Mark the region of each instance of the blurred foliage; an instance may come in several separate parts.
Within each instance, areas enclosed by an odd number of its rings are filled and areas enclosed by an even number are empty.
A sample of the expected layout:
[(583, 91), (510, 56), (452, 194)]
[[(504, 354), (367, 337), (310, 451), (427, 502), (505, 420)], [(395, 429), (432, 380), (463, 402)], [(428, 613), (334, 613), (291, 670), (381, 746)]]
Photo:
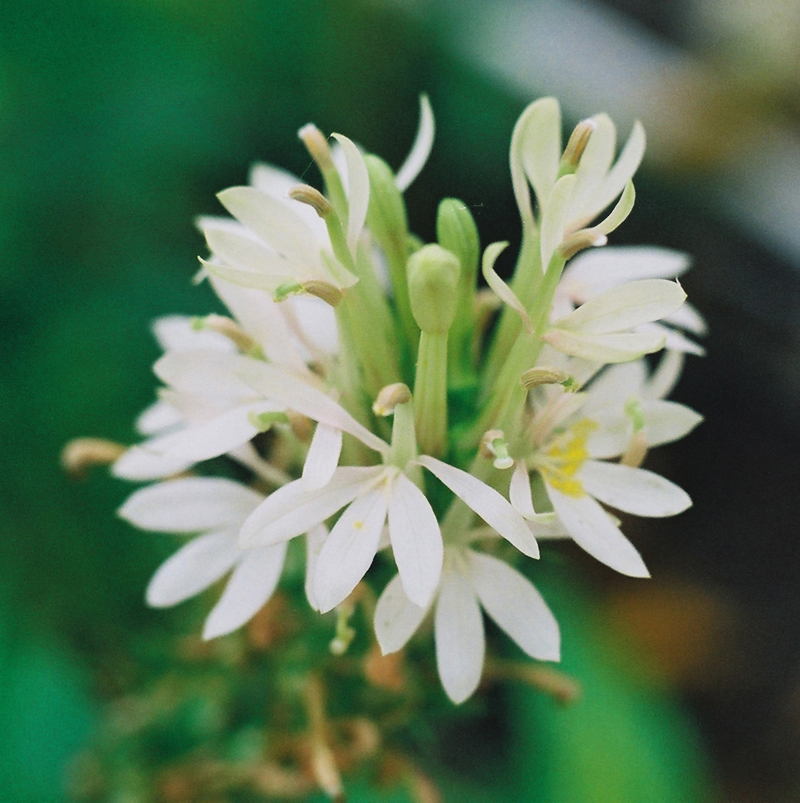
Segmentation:
[[(175, 680), (176, 695), (192, 706), (192, 671), (157, 654), (191, 629), (196, 608), (185, 606), (176, 614), (149, 612), (141, 600), (147, 578), (171, 544), (131, 532), (111, 515), (129, 489), (100, 474), (79, 485), (62, 474), (57, 457), (65, 440), (90, 433), (131, 442), (133, 417), (154, 397), (150, 366), (157, 353), (147, 323), (165, 312), (205, 313), (216, 305), (206, 288), (189, 283), (203, 242), (190, 223), (197, 214), (220, 212), (212, 197), (223, 186), (244, 182), (249, 163), (262, 158), (305, 175), (309, 164), (294, 136), (299, 126), (312, 119), (326, 130), (342, 130), (398, 166), (414, 135), (418, 91), (430, 90), (444, 139), (408, 197), (418, 232), (431, 237), (437, 198), (457, 194), (473, 207), (481, 230), (517, 229), (506, 165), (508, 137), (520, 104), (443, 57), (432, 38), (394, 11), (351, 0), (6, 0), (0, 13), (0, 143), (3, 182), (0, 194), (0, 328), (0, 420), (3, 529), (0, 586), (0, 787), (8, 803), (58, 801), (68, 757), (82, 747), (92, 719), (109, 728), (109, 711)], [(524, 799), (561, 803), (707, 800), (698, 753), (673, 701), (622, 670), (617, 645), (600, 643), (588, 604), (553, 581), (552, 606), (565, 625), (566, 667), (586, 685), (585, 701), (564, 713), (549, 700), (515, 688), (491, 693), (499, 711), (467, 709), (428, 743), (413, 740), (425, 772), (435, 776), (450, 799), (481, 801)], [(187, 727), (204, 736), (225, 721), (224, 697), (212, 692), (212, 704), (195, 715), (180, 705), (162, 710), (157, 729), (179, 753), (191, 753)], [(153, 766), (112, 737), (104, 745), (122, 775)], [(369, 773), (352, 788), (352, 800), (379, 800)], [(160, 741), (146, 759), (168, 764), (175, 754)], [(222, 662), (212, 683), (239, 684)], [(252, 722), (233, 740), (246, 750)], [(380, 800), (408, 799), (390, 788)]]

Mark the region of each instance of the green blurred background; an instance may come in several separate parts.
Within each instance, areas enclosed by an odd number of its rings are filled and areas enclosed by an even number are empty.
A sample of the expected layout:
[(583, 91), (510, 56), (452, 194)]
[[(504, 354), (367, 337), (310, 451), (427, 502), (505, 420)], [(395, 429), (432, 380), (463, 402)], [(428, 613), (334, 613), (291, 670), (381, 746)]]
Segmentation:
[(2, 448), (0, 571), (0, 801), (14, 803), (62, 801), (72, 756), (88, 742), (105, 703), (143, 678), (141, 647), (188, 625), (143, 605), (142, 588), (171, 543), (133, 532), (113, 516), (129, 489), (98, 471), (81, 484), (64, 476), (57, 460), (69, 438), (91, 434), (131, 443), (133, 417), (154, 398), (151, 365), (158, 353), (148, 323), (165, 313), (204, 314), (215, 305), (207, 289), (190, 285), (203, 242), (191, 223), (198, 214), (219, 212), (214, 192), (245, 181), (249, 163), (263, 159), (303, 175), (310, 165), (295, 133), (306, 122), (346, 134), (398, 167), (414, 136), (419, 92), (429, 92), (437, 119), (438, 137), (427, 169), (407, 194), (413, 229), (430, 240), (440, 197), (459, 196), (472, 207), (484, 242), (519, 237), (507, 166), (510, 131), (525, 103), (542, 94), (558, 94), (570, 123), (599, 110), (609, 110), (625, 135), (635, 115), (644, 121), (652, 145), (639, 182), (637, 208), (613, 242), (658, 244), (691, 252), (696, 263), (684, 286), (711, 323), (707, 358), (691, 360), (675, 397), (704, 413), (708, 422), (685, 442), (652, 456), (650, 464), (687, 488), (696, 506), (678, 519), (628, 525), (655, 577), (648, 583), (619, 578), (572, 553), (542, 580), (565, 631), (565, 664), (587, 687), (584, 702), (565, 713), (547, 700), (513, 689), (502, 702), (513, 724), (492, 742), (505, 745), (499, 771), (482, 763), (480, 729), (461, 733), (465, 754), (435, 756), (448, 799), (615, 803), (800, 800), (800, 599), (798, 591), (800, 496), (800, 7), (796, 0), (742, 1), (452, 2), (448, 0), (6, 0), (0, 11), (0, 308), (0, 441)]

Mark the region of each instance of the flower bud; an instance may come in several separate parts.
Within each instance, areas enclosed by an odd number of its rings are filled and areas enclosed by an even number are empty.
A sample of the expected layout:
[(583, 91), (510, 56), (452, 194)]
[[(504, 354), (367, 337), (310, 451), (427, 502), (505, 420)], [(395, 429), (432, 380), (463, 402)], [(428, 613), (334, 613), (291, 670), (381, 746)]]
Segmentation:
[(431, 334), (446, 333), (452, 324), (456, 311), (458, 298), (457, 294), (460, 266), (458, 258), (451, 252), (434, 243), (424, 246), (410, 257), (407, 264), (408, 284), (412, 312), (417, 323), (422, 331)]
[(407, 225), (405, 205), (391, 168), (381, 158), (368, 153), (364, 159), (369, 174), (370, 190), (370, 198), (367, 219), (368, 226), (380, 243), (385, 244), (389, 241), (395, 247), (401, 250), (406, 249)]
[(474, 283), (474, 275), (477, 269), (479, 254), (479, 240), (477, 228), (471, 213), (465, 204), (457, 199), (447, 198), (441, 202), (438, 209), (437, 224), (437, 238), (440, 245), (452, 252), (459, 258), (464, 276), (473, 275), (469, 285), (472, 290)]

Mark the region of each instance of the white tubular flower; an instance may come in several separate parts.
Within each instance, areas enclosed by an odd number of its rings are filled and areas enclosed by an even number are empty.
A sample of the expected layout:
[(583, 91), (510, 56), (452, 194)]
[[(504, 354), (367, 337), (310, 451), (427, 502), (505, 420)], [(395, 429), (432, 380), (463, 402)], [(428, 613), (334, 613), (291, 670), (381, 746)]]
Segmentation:
[[(649, 246), (626, 246), (622, 247), (608, 247), (579, 254), (565, 269), (555, 295), (553, 313), (558, 317), (568, 314), (576, 307), (606, 291), (632, 281), (651, 279), (675, 279), (684, 274), (691, 264), (687, 255), (671, 250)], [(696, 335), (705, 335), (707, 325), (693, 306), (685, 302), (678, 310), (663, 317), (660, 323), (644, 323), (636, 330), (657, 332), (664, 337), (666, 349), (704, 355), (703, 348), (675, 329), (681, 329)]]
[(402, 583), (408, 597), (422, 607), (428, 604), (438, 584), (442, 563), (443, 546), (439, 524), (427, 498), (408, 476), (418, 466), (424, 466), (493, 528), (526, 555), (538, 557), (536, 541), (524, 519), (499, 493), (468, 473), (428, 456), (421, 456), (403, 466), (343, 467), (336, 469), (330, 482), (323, 488), (311, 492), (302, 479), (288, 484), (270, 495), (244, 523), (240, 536), (243, 547), (269, 545), (290, 539), (305, 532), (345, 508), (318, 555), (313, 595), (322, 612), (330, 610), (346, 598), (368, 570), (378, 550), (383, 530), (388, 518), (389, 538)]
[(582, 359), (604, 363), (624, 362), (634, 360), (665, 347), (665, 336), (661, 331), (641, 330), (640, 326), (673, 314), (680, 308), (686, 297), (679, 284), (661, 279), (647, 279), (623, 284), (600, 293), (587, 301), (575, 310), (557, 319), (543, 336), (544, 340), (559, 351)]
[[(560, 661), (560, 636), (557, 622), (542, 597), (528, 579), (502, 561), (464, 546), (449, 546), (445, 549), (444, 566), (433, 606), (437, 662), (439, 674), (446, 693), (456, 704), (465, 701), (476, 689), (482, 676), (485, 642), (481, 608), (532, 658), (545, 661)], [(401, 649), (413, 635), (427, 616), (430, 606), (420, 606), (409, 600), (399, 577), (395, 577), (386, 587), (378, 601), (375, 613), (375, 631), (382, 653), (387, 654)]]
[(201, 592), (230, 572), (224, 592), (206, 619), (202, 637), (210, 639), (236, 630), (249, 620), (266, 602), (275, 590), (283, 567), (287, 544), (283, 543), (252, 550), (241, 550), (238, 545), (238, 532), (243, 521), (263, 500), (264, 496), (238, 483), (223, 478), (184, 478), (161, 483), (141, 489), (128, 498), (118, 512), (121, 517), (140, 529), (183, 534), (201, 533), (182, 547), (159, 568), (149, 583), (146, 594), (147, 602), (154, 607), (171, 607)]
[[(683, 490), (657, 474), (634, 466), (606, 462), (597, 458), (614, 457), (623, 453), (631, 441), (624, 442), (625, 435), (644, 429), (645, 435), (660, 443), (680, 438), (699, 423), (699, 417), (687, 408), (649, 398), (640, 402), (627, 391), (637, 387), (646, 394), (646, 385), (637, 382), (643, 367), (615, 366), (597, 384), (598, 400), (593, 400), (593, 389), (585, 394), (568, 393), (559, 387), (551, 390), (549, 403), (534, 416), (528, 428), (531, 450), (517, 460), (510, 487), (510, 500), (522, 514), (532, 519), (533, 505), (528, 471), (533, 469), (540, 474), (555, 512), (568, 535), (592, 556), (623, 574), (640, 577), (650, 576), (641, 557), (600, 503), (624, 512), (647, 517), (663, 517), (677, 514), (691, 506), (691, 500)], [(626, 415), (633, 418), (629, 424), (619, 419)], [(649, 414), (650, 428), (646, 430)]]

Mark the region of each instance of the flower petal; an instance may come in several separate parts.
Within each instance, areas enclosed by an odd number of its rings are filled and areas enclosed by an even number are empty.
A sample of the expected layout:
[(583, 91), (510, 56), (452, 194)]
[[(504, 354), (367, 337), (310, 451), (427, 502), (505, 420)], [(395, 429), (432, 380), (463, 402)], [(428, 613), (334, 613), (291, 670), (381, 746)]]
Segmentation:
[(134, 481), (147, 481), (160, 479), (174, 475), (183, 471), (191, 466), (192, 462), (184, 459), (168, 458), (162, 454), (150, 451), (146, 446), (149, 441), (145, 441), (143, 445), (137, 445), (130, 448), (117, 459), (112, 466), (111, 473), (118, 478)]
[(577, 497), (566, 495), (547, 485), (547, 490), (556, 513), (573, 540), (583, 549), (598, 560), (624, 575), (639, 577), (650, 577), (647, 569), (638, 552), (612, 521), (610, 517), (592, 497), (587, 495)]
[(597, 214), (610, 204), (612, 200), (618, 196), (637, 170), (644, 154), (646, 142), (645, 131), (638, 119), (634, 124), (630, 135), (619, 157), (614, 165), (608, 172), (592, 199), (592, 207)]
[(354, 499), (373, 482), (383, 472), (383, 467), (343, 467), (336, 470), (329, 483), (322, 489), (309, 491), (302, 478), (279, 488), (267, 497), (264, 501), (245, 521), (239, 535), (240, 545), (249, 548), (265, 546), (289, 539), (306, 532), (327, 519)]
[(151, 579), (146, 592), (147, 603), (153, 607), (169, 607), (179, 603), (197, 594), (214, 583), (232, 568), (240, 554), (236, 544), (235, 532), (230, 530), (201, 535), (186, 544), (161, 565)]
[(306, 557), (305, 580), (305, 591), (308, 602), (314, 610), (320, 610), (313, 593), (313, 580), (318, 557), (324, 543), (328, 535), (328, 528), (323, 524), (319, 524), (309, 530), (306, 535)]
[(453, 702), (460, 703), (466, 700), (477, 688), (482, 675), (485, 645), (484, 627), (477, 599), (467, 580), (459, 572), (449, 568), (444, 575), (435, 613), (435, 639), (438, 670), (444, 689)]
[(313, 584), (313, 595), (322, 613), (329, 611), (344, 600), (355, 588), (369, 568), (375, 556), (387, 514), (388, 498), (386, 487), (378, 487), (357, 497), (344, 512), (332, 529), (319, 554)]
[(283, 543), (274, 546), (249, 551), (244, 554), (232, 573), (220, 598), (206, 619), (203, 631), (203, 639), (208, 640), (232, 632), (247, 622), (267, 601), (272, 595), (277, 585), (283, 567), (287, 544)]
[(420, 119), (418, 129), (410, 152), (396, 174), (396, 184), (402, 193), (411, 185), (426, 163), (433, 145), (435, 130), (435, 121), (430, 103), (426, 94), (420, 94)]
[(618, 510), (641, 516), (654, 517), (664, 517), (678, 514), (691, 506), (691, 499), (682, 489), (659, 475), (644, 469), (599, 461), (587, 460), (582, 467), (579, 476), (582, 484), (586, 491), (600, 501)]
[(442, 536), (437, 519), (426, 497), (408, 477), (401, 473), (393, 480), (388, 513), (390, 539), (394, 556), (405, 593), (411, 602), (423, 608), (428, 606), (437, 587), (441, 573), (443, 556)]
[(338, 464), (342, 445), (342, 433), (340, 429), (319, 423), (316, 428), (305, 461), (302, 476), (304, 482), (309, 491), (321, 488), (329, 482)]
[(531, 557), (538, 558), (539, 552), (535, 539), (524, 519), (507, 500), (491, 487), (468, 473), (429, 456), (423, 455), (418, 458), (416, 462), (428, 469), (457, 496), (462, 500), (490, 526), (522, 552)]
[(387, 443), (372, 433), (354, 419), (349, 413), (327, 394), (307, 381), (299, 378), (275, 366), (255, 360), (238, 363), (236, 371), (238, 376), (255, 390), (278, 403), (309, 417), (314, 420), (340, 429), (353, 435), (370, 448), (383, 453), (387, 452), (389, 448)]
[(661, 279), (646, 279), (631, 282), (609, 289), (590, 299), (574, 311), (556, 321), (554, 325), (559, 329), (590, 334), (602, 334), (625, 331), (641, 324), (657, 320), (676, 311), (685, 301), (686, 295), (678, 283)]
[(542, 209), (541, 216), (541, 240), (540, 245), (542, 265), (542, 270), (546, 271), (553, 255), (563, 240), (568, 219), (568, 212), (570, 201), (575, 185), (575, 176), (572, 174), (563, 176), (557, 181), (549, 195)]
[(404, 646), (417, 630), (427, 614), (427, 608), (418, 606), (409, 600), (404, 591), (399, 575), (396, 575), (387, 585), (377, 602), (374, 621), (376, 637), (381, 650), (384, 655), (398, 651)]
[(178, 410), (170, 404), (162, 400), (158, 400), (145, 409), (136, 419), (135, 426), (137, 432), (146, 436), (160, 434), (181, 424), (183, 420)]
[(560, 636), (558, 624), (541, 595), (526, 577), (502, 561), (487, 555), (469, 550), (467, 553), (472, 583), (482, 606), (495, 621), (529, 656), (539, 660), (560, 661)]
[(664, 345), (665, 337), (657, 332), (633, 332), (598, 334), (590, 334), (558, 328), (554, 328), (543, 334), (542, 339), (558, 350), (575, 357), (597, 362), (616, 363), (636, 360), (647, 354), (660, 350)]
[(575, 173), (576, 182), (574, 192), (570, 201), (568, 219), (575, 222), (574, 228), (578, 228), (586, 222), (590, 221), (603, 207), (598, 207), (595, 199), (602, 182), (612, 164), (616, 145), (616, 129), (614, 123), (607, 114), (600, 113), (591, 118), (594, 128), (588, 140)]
[(366, 217), (369, 201), (369, 175), (362, 154), (353, 142), (345, 136), (340, 134), (332, 134), (340, 144), (344, 153), (347, 166), (348, 212), (347, 242), (349, 250), (355, 256), (359, 237), (362, 231)]
[(200, 532), (239, 523), (260, 504), (264, 497), (239, 483), (222, 478), (191, 477), (167, 481), (138, 490), (130, 496), (118, 511), (118, 515), (140, 529), (174, 533), (185, 533)]
[(522, 303), (513, 291), (499, 276), (494, 269), (494, 263), (499, 255), (507, 246), (508, 242), (498, 242), (490, 245), (485, 249), (482, 261), (482, 273), (488, 285), (499, 299), (519, 314), (526, 330), (530, 335), (533, 331), (533, 326), (527, 311)]

